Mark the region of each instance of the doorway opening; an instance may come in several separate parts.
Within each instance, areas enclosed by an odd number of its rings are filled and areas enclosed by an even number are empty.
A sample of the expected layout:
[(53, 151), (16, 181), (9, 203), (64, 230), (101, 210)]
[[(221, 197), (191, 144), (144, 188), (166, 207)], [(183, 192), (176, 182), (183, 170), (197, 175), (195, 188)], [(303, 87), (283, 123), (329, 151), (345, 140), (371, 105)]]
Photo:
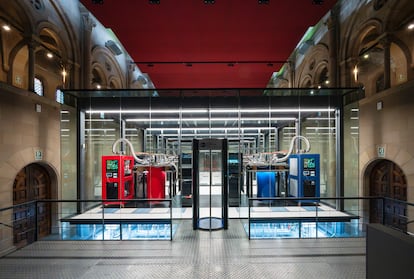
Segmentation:
[(193, 204), (193, 229), (212, 230), (227, 229), (228, 225), (228, 194), (227, 171), (227, 139), (210, 139), (193, 139), (193, 169), (194, 173), (193, 188), (194, 195)]
[(13, 228), (14, 244), (17, 247), (22, 247), (32, 243), (39, 238), (49, 235), (51, 231), (51, 208), (49, 203), (35, 203), (30, 203), (33, 201), (51, 198), (51, 180), (48, 171), (42, 166), (33, 162), (20, 170), (15, 179), (13, 186), (13, 205), (16, 206), (13, 211), (13, 216), (14, 224)]
[[(384, 197), (402, 201), (407, 201), (407, 182), (406, 177), (402, 169), (392, 161), (386, 160), (378, 160), (380, 161), (373, 162), (367, 174), (369, 177), (369, 195), (372, 196)], [(370, 204), (370, 223), (380, 223), (384, 222), (384, 224), (406, 231), (407, 227), (407, 209), (405, 204), (390, 200), (384, 200), (384, 203), (380, 200), (373, 200)]]

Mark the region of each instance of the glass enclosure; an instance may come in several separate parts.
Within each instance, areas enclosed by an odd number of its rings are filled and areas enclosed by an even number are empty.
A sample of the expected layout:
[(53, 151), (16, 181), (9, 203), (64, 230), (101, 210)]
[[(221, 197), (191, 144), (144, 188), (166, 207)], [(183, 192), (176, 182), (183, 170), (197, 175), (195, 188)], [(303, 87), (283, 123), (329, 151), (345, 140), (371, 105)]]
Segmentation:
[[(102, 156), (134, 156), (134, 199), (172, 198), (173, 219), (192, 219), (194, 171), (199, 172), (202, 186), (205, 181), (211, 194), (221, 182), (217, 175), (222, 169), (219, 152), (210, 150), (201, 153), (197, 170), (193, 169), (193, 139), (227, 139), (227, 181), (228, 197), (229, 218), (248, 218), (248, 199), (258, 197), (258, 172), (265, 171), (275, 172), (274, 192), (268, 197), (289, 197), (289, 173), (288, 158), (290, 154), (311, 153), (320, 155), (319, 188), (321, 197), (335, 197), (345, 195), (357, 196), (359, 191), (355, 158), (358, 158), (358, 121), (354, 103), (344, 103), (344, 96), (361, 94), (358, 89), (294, 89), (196, 90), (127, 90), (65, 91), (65, 103), (67, 107), (62, 112), (62, 176), (62, 199), (105, 199), (102, 179), (106, 174), (102, 167)], [(80, 210), (88, 210), (94, 203), (85, 203)], [(345, 203), (345, 207), (354, 210), (358, 204)], [(338, 173), (338, 165), (343, 173)], [(338, 206), (333, 202), (331, 206)]]

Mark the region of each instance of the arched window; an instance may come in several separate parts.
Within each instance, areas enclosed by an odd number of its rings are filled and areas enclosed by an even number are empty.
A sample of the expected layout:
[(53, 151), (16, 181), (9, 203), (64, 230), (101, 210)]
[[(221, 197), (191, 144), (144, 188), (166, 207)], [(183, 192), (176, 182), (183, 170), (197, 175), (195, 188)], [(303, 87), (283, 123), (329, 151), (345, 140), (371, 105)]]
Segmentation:
[(55, 93), (55, 97), (56, 101), (57, 102), (61, 104), (65, 103), (64, 102), (64, 97), (63, 92), (59, 89), (57, 89)]
[(329, 83), (328, 74), (328, 70), (327, 68), (323, 68), (323, 69), (319, 75), (318, 81), (318, 85), (323, 86), (321, 87), (326, 87)]
[(37, 95), (42, 96), (44, 95), (44, 92), (43, 83), (39, 78), (35, 77), (34, 80), (34, 91)]

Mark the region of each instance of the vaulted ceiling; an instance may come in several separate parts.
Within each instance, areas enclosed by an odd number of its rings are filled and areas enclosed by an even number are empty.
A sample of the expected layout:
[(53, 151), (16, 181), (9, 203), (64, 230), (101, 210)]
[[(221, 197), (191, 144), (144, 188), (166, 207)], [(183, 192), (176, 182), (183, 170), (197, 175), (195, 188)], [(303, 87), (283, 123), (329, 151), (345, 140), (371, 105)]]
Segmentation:
[(162, 89), (181, 88), (265, 88), (273, 72), (278, 71), (290, 55), (309, 27), (315, 25), (333, 6), (338, 0), (325, 0), (320, 4), (315, 4), (313, 0), (269, 0), (267, 4), (259, 4), (259, 0), (216, 0), (214, 4), (205, 4), (205, 0), (160, 0), (158, 4), (151, 4), (149, 0), (103, 0), (101, 4), (95, 4), (96, 0), (80, 0), (104, 26), (112, 29), (141, 71), (150, 76), (156, 88)]

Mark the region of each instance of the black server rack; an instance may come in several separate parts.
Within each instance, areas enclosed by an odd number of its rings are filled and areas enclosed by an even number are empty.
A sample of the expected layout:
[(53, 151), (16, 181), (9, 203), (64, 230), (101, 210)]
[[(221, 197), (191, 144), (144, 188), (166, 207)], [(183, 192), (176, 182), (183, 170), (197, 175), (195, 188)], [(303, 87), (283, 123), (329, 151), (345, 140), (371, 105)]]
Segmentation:
[(181, 158), (181, 198), (182, 206), (185, 207), (191, 207), (192, 205), (192, 154), (190, 153), (182, 153)]
[(240, 206), (241, 192), (243, 188), (243, 177), (242, 168), (243, 164), (242, 159), (242, 153), (230, 153), (229, 156), (228, 161), (229, 183), (229, 206), (236, 207)]

